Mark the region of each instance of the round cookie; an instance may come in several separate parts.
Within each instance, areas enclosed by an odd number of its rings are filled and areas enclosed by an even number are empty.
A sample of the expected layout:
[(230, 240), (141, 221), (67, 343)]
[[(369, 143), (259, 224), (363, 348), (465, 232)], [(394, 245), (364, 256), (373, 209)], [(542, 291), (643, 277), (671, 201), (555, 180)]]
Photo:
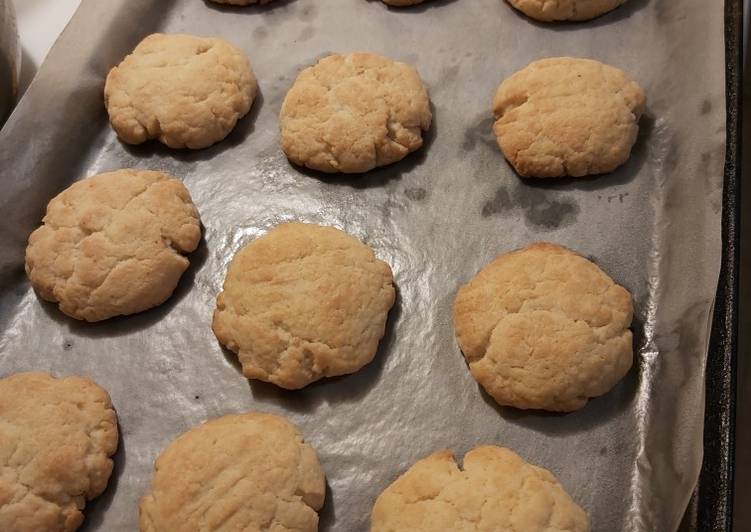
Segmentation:
[(317, 64), (302, 71), (285, 97), (280, 114), (282, 148), (289, 159), (296, 164), (324, 172), (358, 173), (396, 162), (423, 145), (422, 132), (429, 130), (432, 118), (428, 94), (416, 70), (409, 65), (369, 53), (352, 53), (344, 55), (336, 54), (323, 58)]
[(451, 452), (447, 450), (437, 452), (419, 461), (383, 491), (377, 499), (371, 514), (371, 532), (391, 532), (395, 531), (430, 532), (437, 530), (515, 532), (590, 532), (589, 517), (570, 497), (551, 473), (544, 469), (528, 464), (513, 452), (505, 448), (493, 446), (479, 446), (465, 454), (462, 470), (455, 462)]
[(208, 532), (252, 530), (315, 532), (318, 528), (318, 511), (323, 506), (325, 493), (325, 477), (315, 452), (296, 428), (282, 417), (257, 412), (219, 417), (193, 428), (176, 439), (157, 457), (151, 491), (140, 500), (140, 532)]
[(608, 12), (623, 4), (626, 0), (558, 0), (554, 1), (546, 0), (508, 0), (512, 6), (531, 18), (544, 22), (561, 21), (582, 21), (595, 18)]
[(225, 138), (240, 118), (247, 114), (257, 93), (257, 84), (247, 58), (242, 51), (220, 38), (205, 38), (179, 34), (152, 34), (144, 39), (119, 65), (111, 69), (107, 77), (104, 90), (104, 101), (113, 127), (121, 140), (130, 144), (138, 144), (150, 139), (156, 139), (172, 148), (205, 148)]
[(99, 496), (106, 488), (113, 466), (112, 457), (118, 446), (117, 418), (108, 393), (91, 380), (79, 377), (55, 378), (45, 373), (32, 372), (16, 374), (0, 379), (0, 519), (0, 530), (20, 532), (55, 531), (66, 532), (76, 530), (84, 520), (83, 510), (87, 501)]
[(200, 221), (187, 189), (178, 179), (157, 171), (119, 170), (98, 175), (76, 182), (50, 201), (42, 225), (31, 234), (26, 251), (26, 272), (34, 288), (43, 299), (58, 303), (61, 311), (74, 318), (94, 322), (116, 316), (136, 313), (161, 304), (171, 295), (189, 262), (182, 254), (195, 250), (201, 238)]
[(621, 70), (592, 60), (562, 57), (535, 61), (503, 82), (498, 89), (493, 100), (494, 125), (493, 130), (502, 151), (519, 175), (526, 177), (555, 177), (570, 176), (579, 177), (610, 172), (627, 160), (638, 133), (638, 123), (645, 106), (645, 95), (641, 88)]
[(525, 248), (498, 256), (458, 291), (454, 304), (453, 317), (456, 336), (473, 376), (498, 403), (522, 409), (542, 409), (552, 411), (572, 411), (583, 407), (589, 399), (608, 392), (631, 368), (633, 357), (632, 334), (629, 328), (632, 320), (633, 306), (631, 295), (593, 263), (570, 250), (551, 243), (535, 243)]
[(347, 374), (357, 371), (372, 360), (385, 330), (387, 315), (395, 300), (392, 271), (389, 266), (375, 257), (373, 250), (355, 238), (335, 228), (301, 223), (287, 223), (278, 226), (242, 249), (232, 260), (214, 314), (212, 326), (218, 341), (237, 354), (246, 377), (270, 382), (287, 389), (297, 389), (321, 378)]

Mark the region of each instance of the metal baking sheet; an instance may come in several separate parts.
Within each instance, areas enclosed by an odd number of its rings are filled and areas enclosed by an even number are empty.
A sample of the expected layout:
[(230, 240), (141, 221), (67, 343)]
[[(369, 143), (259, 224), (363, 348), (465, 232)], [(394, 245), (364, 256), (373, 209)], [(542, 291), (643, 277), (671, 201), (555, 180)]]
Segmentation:
[[(137, 528), (137, 499), (148, 490), (155, 456), (178, 434), (210, 417), (248, 410), (276, 412), (294, 421), (317, 450), (328, 477), (327, 502), (321, 513), (321, 530), (364, 531), (375, 496), (414, 461), (439, 448), (452, 448), (459, 456), (478, 443), (502, 444), (554, 472), (577, 502), (591, 514), (594, 530), (676, 530), (696, 483), (702, 461), (705, 362), (721, 255), (721, 214), (726, 125), (722, 2), (632, 0), (608, 15), (584, 24), (542, 25), (526, 19), (500, 0), (437, 0), (401, 11), (367, 0), (279, 0), (265, 7), (219, 8), (198, 0), (85, 0), (0, 135), (0, 213), (0, 374), (35, 369), (90, 376), (111, 392), (123, 435), (108, 491), (87, 506), (86, 530), (126, 531)], [(553, 415), (497, 408), (472, 380), (452, 335), (451, 306), (457, 287), (497, 254), (542, 239), (567, 245), (592, 258), (635, 295), (635, 368), (614, 390), (571, 415)], [(292, 219), (335, 225), (365, 240), (394, 270), (399, 295), (375, 362), (354, 375), (322, 381), (295, 393), (243, 379), (234, 356), (222, 350), (210, 330), (211, 313), (229, 261), (239, 248), (277, 223)], [(160, 169), (183, 178), (201, 212), (206, 234), (174, 296), (158, 309), (93, 325), (72, 321), (33, 294), (22, 271), (26, 237), (39, 222), (48, 199), (78, 178), (121, 167)], [(648, 92), (648, 108), (630, 161), (614, 173), (600, 178), (546, 182), (520, 180), (503, 160), (491, 134), (490, 100), (499, 82), (535, 58), (563, 55), (591, 57), (626, 69)], [(282, 99), (299, 70), (331, 51), (371, 50), (415, 65), (429, 88), (436, 120), (423, 149), (399, 163), (361, 176), (327, 177), (291, 167), (279, 149), (277, 117)], [(250, 113), (224, 142), (202, 151), (171, 151), (154, 142), (134, 148), (121, 144), (110, 129), (102, 102), (103, 78), (145, 35), (157, 31), (223, 36), (249, 53), (261, 91)]]
[[(704, 435), (704, 457), (698, 485), (683, 521), (681, 531), (709, 530), (730, 532), (734, 523), (734, 488), (736, 423), (743, 421), (741, 405), (736, 422), (736, 379), (741, 386), (743, 375), (738, 364), (739, 336), (739, 309), (742, 292), (739, 288), (741, 244), (740, 226), (741, 200), (741, 156), (741, 133), (742, 70), (744, 51), (744, 34), (743, 30), (744, 8), (749, 2), (742, 0), (725, 0), (726, 93), (726, 155), (723, 197), (722, 230), (723, 253), (706, 370), (706, 405)], [(739, 470), (739, 484), (735, 484), (736, 502), (744, 501), (742, 477), (745, 471)], [(736, 526), (742, 526), (739, 521), (735, 518)]]

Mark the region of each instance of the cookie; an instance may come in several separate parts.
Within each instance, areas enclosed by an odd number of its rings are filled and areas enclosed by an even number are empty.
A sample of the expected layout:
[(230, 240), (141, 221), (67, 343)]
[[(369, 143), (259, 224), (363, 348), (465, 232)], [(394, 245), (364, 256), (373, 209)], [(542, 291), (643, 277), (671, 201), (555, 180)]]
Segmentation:
[(427, 92), (416, 70), (409, 65), (369, 53), (352, 53), (344, 55), (336, 54), (321, 59), (317, 64), (302, 71), (285, 97), (280, 114), (282, 148), (289, 159), (296, 164), (324, 172), (360, 173), (398, 161), (423, 145), (422, 133), (430, 128), (432, 117)]
[(533, 532), (590, 532), (589, 517), (570, 497), (552, 474), (547, 470), (528, 464), (513, 452), (505, 448), (493, 446), (478, 446), (465, 455), (462, 469), (457, 464), (449, 450), (439, 451), (419, 461), (383, 491), (376, 500), (371, 516), (371, 532), (409, 531), (413, 532), (456, 531)]
[(631, 324), (633, 312), (632, 296), (593, 263), (570, 250), (551, 243), (535, 243), (523, 249), (500, 255), (459, 290), (455, 300), (453, 315), (456, 337), (474, 378), (499, 404), (524, 409), (542, 409), (552, 411), (572, 411), (583, 407), (589, 399), (606, 393), (622, 379), (631, 367), (633, 358)]
[(58, 531), (65, 532), (76, 530), (84, 520), (83, 510), (87, 501), (99, 496), (106, 488), (113, 466), (112, 457), (118, 446), (117, 418), (108, 393), (89, 379), (78, 377), (54, 378), (45, 372), (17, 373), (0, 379), (0, 509), (0, 530), (18, 532)]
[(570, 176), (578, 177), (611, 172), (627, 160), (638, 133), (638, 123), (645, 106), (645, 95), (641, 88), (621, 70), (592, 60), (562, 57), (535, 61), (503, 82), (498, 89), (493, 100), (494, 125), (493, 130), (503, 154), (520, 176), (540, 178)]
[(220, 38), (205, 38), (179, 34), (154, 34), (147, 37), (117, 66), (111, 69), (107, 77), (104, 90), (104, 99), (111, 123), (120, 139), (129, 144), (138, 144), (150, 139), (157, 139), (169, 147), (198, 149), (207, 147), (225, 138), (240, 118), (247, 114), (257, 93), (257, 84), (247, 58), (242, 51)]
[(318, 528), (318, 511), (323, 506), (325, 493), (325, 477), (315, 452), (296, 428), (282, 417), (257, 412), (219, 417), (193, 428), (176, 439), (157, 457), (151, 491), (140, 500), (140, 532), (150, 532), (282, 531), (315, 532)]
[(287, 389), (297, 389), (321, 378), (347, 374), (357, 371), (372, 360), (385, 330), (387, 315), (395, 300), (392, 271), (389, 266), (375, 257), (373, 250), (355, 238), (337, 229), (311, 224), (287, 223), (278, 226), (242, 249), (232, 260), (213, 316), (213, 329), (218, 341), (237, 354), (246, 377), (270, 382)]
[(623, 4), (626, 0), (557, 0), (553, 1), (547, 0), (508, 0), (512, 6), (531, 18), (544, 22), (561, 21), (582, 21), (592, 19), (608, 12)]
[(189, 262), (183, 254), (195, 250), (202, 236), (198, 213), (185, 186), (178, 179), (157, 171), (119, 170), (98, 175), (76, 182), (50, 201), (42, 225), (31, 234), (26, 251), (26, 272), (34, 288), (42, 299), (58, 303), (60, 310), (73, 318), (94, 322), (116, 316), (136, 313), (161, 304), (171, 295)]

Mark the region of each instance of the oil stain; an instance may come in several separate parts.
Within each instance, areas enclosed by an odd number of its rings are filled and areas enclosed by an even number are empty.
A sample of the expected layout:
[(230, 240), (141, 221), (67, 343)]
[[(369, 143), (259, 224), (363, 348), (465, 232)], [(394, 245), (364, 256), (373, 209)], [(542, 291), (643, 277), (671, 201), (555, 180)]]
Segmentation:
[(299, 11), (298, 16), (299, 20), (306, 21), (310, 20), (310, 19), (314, 18), (317, 12), (317, 8), (313, 5), (307, 5)]
[(267, 28), (263, 26), (257, 26), (252, 32), (252, 37), (255, 39), (262, 40), (266, 38), (269, 34), (269, 32)]
[(297, 38), (296, 41), (299, 42), (305, 42), (311, 39), (314, 35), (314, 28), (311, 26), (306, 26)]
[(459, 67), (458, 63), (448, 67), (444, 69), (441, 75), (441, 81), (438, 86), (442, 86), (444, 84), (451, 83), (457, 79), (459, 72)]
[(677, 22), (684, 20), (686, 16), (684, 7), (676, 3), (670, 2), (657, 2), (655, 5), (655, 17), (660, 25), (664, 25)]
[(383, 220), (387, 220), (392, 217), (392, 213), (394, 209), (400, 207), (394, 200), (390, 193), (388, 197), (381, 207), (381, 214)]
[(494, 118), (485, 116), (474, 126), (468, 129), (465, 133), (462, 148), (463, 152), (475, 150), (478, 145), (484, 145), (494, 149), (498, 149), (496, 140), (492, 132), (492, 126), (494, 122)]
[(708, 99), (704, 99), (701, 105), (700, 110), (700, 114), (702, 115), (706, 115), (710, 113), (712, 109), (712, 104), (710, 100)]
[(543, 190), (527, 187), (517, 187), (510, 192), (506, 187), (499, 187), (493, 198), (486, 201), (481, 210), (481, 215), (486, 218), (506, 212), (522, 209), (526, 224), (539, 228), (551, 230), (570, 225), (576, 220), (579, 212), (579, 207), (573, 200), (566, 198), (556, 200), (548, 198)]
[(413, 201), (421, 201), (425, 199), (427, 192), (425, 188), (419, 187), (412, 188), (404, 189), (404, 193), (407, 198)]
[(679, 149), (679, 144), (676, 138), (674, 137), (670, 139), (670, 143), (665, 157), (664, 164), (664, 173), (668, 175), (673, 173), (676, 169), (680, 161), (681, 155)]
[(700, 173), (705, 174), (709, 172), (712, 156), (711, 152), (704, 152), (701, 156)]
[[(665, 356), (671, 355), (670, 361), (664, 362), (672, 368), (670, 379), (677, 384), (676, 389), (684, 389), (690, 382), (694, 375), (690, 368), (702, 367), (704, 354), (702, 347), (705, 341), (697, 324), (706, 323), (706, 309), (711, 305), (705, 301), (699, 301), (690, 306), (676, 321), (674, 328), (667, 335), (657, 336), (656, 341), (661, 346)], [(683, 362), (679, 364), (674, 362), (677, 356)]]
[[(700, 157), (699, 170), (699, 174), (703, 177), (706, 190), (713, 191), (717, 189), (717, 173), (722, 171), (722, 164), (720, 161), (724, 161), (724, 148), (720, 147), (715, 150), (703, 152)], [(710, 203), (713, 212), (718, 213), (721, 211), (721, 194), (714, 194)]]

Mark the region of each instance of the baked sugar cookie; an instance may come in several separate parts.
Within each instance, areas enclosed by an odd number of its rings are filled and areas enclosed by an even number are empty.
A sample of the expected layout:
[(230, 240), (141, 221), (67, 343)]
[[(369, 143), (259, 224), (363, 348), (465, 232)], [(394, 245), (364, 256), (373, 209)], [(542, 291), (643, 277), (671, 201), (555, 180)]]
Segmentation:
[(104, 87), (104, 100), (112, 125), (120, 139), (129, 144), (138, 144), (150, 139), (156, 139), (172, 148), (205, 148), (225, 138), (240, 118), (247, 114), (257, 93), (257, 84), (247, 58), (242, 51), (222, 39), (198, 37), (180, 34), (154, 34), (147, 37), (117, 66), (110, 70)]
[(562, 57), (535, 61), (503, 82), (498, 89), (493, 100), (493, 112), (495, 116), (493, 131), (505, 156), (519, 174), (524, 177), (554, 177), (571, 176), (577, 177), (611, 172), (627, 160), (638, 133), (638, 123), (645, 106), (645, 95), (641, 88), (621, 70), (589, 59)]
[(287, 389), (299, 389), (318, 379), (355, 372), (371, 361), (384, 334), (387, 315), (395, 300), (392, 272), (389, 266), (376, 258), (373, 250), (355, 238), (337, 229), (311, 224), (287, 223), (278, 226), (242, 249), (232, 260), (214, 313), (213, 328), (219, 342), (237, 354), (246, 377), (270, 382)]
[(78, 377), (55, 378), (45, 373), (32, 372), (16, 374), (0, 379), (0, 511), (0, 530), (18, 532), (58, 531), (65, 532), (76, 530), (84, 520), (83, 510), (87, 501), (99, 496), (106, 488), (113, 466), (112, 457), (118, 446), (117, 418), (108, 393), (89, 379)]
[(280, 114), (282, 147), (288, 158), (296, 164), (324, 172), (359, 173), (398, 161), (422, 146), (422, 133), (430, 128), (432, 116), (427, 92), (416, 70), (409, 65), (369, 53), (352, 53), (347, 55), (335, 54), (321, 59), (317, 64), (302, 71), (285, 97)]
[(419, 461), (383, 491), (376, 501), (371, 516), (371, 532), (408, 531), (412, 532), (457, 531), (530, 532), (590, 532), (589, 517), (570, 497), (552, 474), (544, 469), (528, 464), (513, 452), (505, 448), (493, 446), (478, 446), (466, 454), (460, 469), (449, 450), (439, 451)]
[(136, 313), (161, 304), (171, 295), (189, 262), (183, 254), (195, 250), (201, 238), (200, 220), (187, 190), (179, 180), (159, 171), (119, 170), (94, 176), (77, 182), (50, 201), (42, 225), (31, 234), (26, 251), (26, 272), (34, 288), (43, 299), (58, 303), (61, 311), (74, 318), (93, 322), (116, 316)]
[(622, 379), (631, 367), (633, 358), (631, 324), (633, 312), (632, 296), (593, 263), (570, 250), (551, 243), (535, 243), (525, 248), (499, 256), (459, 289), (454, 305), (454, 323), (457, 340), (475, 379), (499, 404), (524, 409), (542, 409), (552, 411), (572, 411), (583, 407), (589, 399), (606, 393)]
[(623, 4), (626, 0), (508, 0), (511, 5), (531, 18), (544, 22), (561, 21), (580, 21), (592, 19), (608, 12)]
[(325, 477), (314, 449), (304, 442), (303, 437), (293, 425), (279, 416), (257, 413), (227, 415), (207, 422), (186, 432), (169, 445), (157, 459), (151, 490), (140, 502), (140, 532), (151, 532), (290, 531), (315, 532), (318, 528), (318, 511), (323, 506), (325, 493)]

